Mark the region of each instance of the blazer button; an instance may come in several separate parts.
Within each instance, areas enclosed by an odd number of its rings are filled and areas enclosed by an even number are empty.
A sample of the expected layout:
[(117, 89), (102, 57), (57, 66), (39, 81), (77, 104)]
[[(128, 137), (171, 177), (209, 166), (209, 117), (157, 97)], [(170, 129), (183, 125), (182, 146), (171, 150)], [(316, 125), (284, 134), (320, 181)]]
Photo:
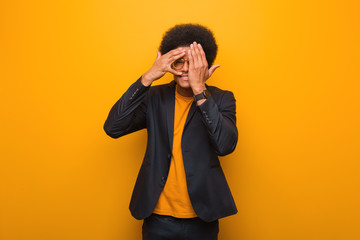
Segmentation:
[(168, 154), (167, 158), (168, 156), (168, 159), (171, 159), (171, 154)]

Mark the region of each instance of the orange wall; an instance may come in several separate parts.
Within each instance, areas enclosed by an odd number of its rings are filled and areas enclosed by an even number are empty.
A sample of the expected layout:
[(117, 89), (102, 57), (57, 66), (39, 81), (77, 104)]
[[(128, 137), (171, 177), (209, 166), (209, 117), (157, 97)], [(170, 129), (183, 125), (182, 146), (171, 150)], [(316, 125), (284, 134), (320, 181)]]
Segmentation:
[[(0, 233), (0, 240), (96, 240), (141, 239), (141, 222), (133, 219), (127, 210), (132, 190), (146, 145), (146, 131), (141, 131), (116, 140), (107, 137), (101, 128), (111, 107), (132, 82), (151, 66), (164, 31), (175, 24), (191, 22), (204, 24), (214, 30), (219, 46), (219, 53), (215, 63), (222, 65), (208, 83), (233, 91), (237, 100), (239, 142), (236, 151), (221, 161), (239, 210), (238, 214), (220, 221), (220, 239), (233, 240), (360, 240), (360, 163), (360, 69), (360, 33), (359, 0), (311, 1), (259, 0), (155, 1), (44, 1), (13, 1), (0, 0), (0, 94), (1, 98)], [(172, 80), (169, 75), (157, 83), (164, 83)]]

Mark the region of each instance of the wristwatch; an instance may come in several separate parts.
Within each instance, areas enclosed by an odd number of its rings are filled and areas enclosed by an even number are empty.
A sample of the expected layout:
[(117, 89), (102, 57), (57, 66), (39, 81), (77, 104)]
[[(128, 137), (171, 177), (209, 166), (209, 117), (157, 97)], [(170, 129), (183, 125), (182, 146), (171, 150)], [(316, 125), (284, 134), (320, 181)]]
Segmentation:
[(203, 99), (207, 99), (211, 96), (210, 92), (206, 89), (204, 91), (199, 94), (195, 95), (194, 94), (194, 99), (196, 103), (197, 101)]

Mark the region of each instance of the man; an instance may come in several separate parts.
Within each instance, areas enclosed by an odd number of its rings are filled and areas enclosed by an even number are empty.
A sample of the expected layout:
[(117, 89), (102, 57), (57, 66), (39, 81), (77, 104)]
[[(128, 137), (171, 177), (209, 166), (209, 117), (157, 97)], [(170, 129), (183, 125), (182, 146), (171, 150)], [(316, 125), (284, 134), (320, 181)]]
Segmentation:
[[(206, 84), (205, 83), (219, 65), (211, 66), (216, 56), (217, 50), (216, 42), (211, 31), (201, 25), (193, 24), (182, 24), (171, 28), (164, 36), (156, 59), (152, 67), (139, 78), (123, 95), (112, 108), (104, 125), (105, 132), (114, 139), (141, 129), (146, 128), (148, 135), (147, 149), (143, 161), (134, 189), (130, 204), (130, 210), (135, 219), (144, 219), (143, 226), (143, 240), (176, 239), (204, 239), (208, 240), (217, 239), (218, 233), (218, 219), (236, 213), (237, 209), (219, 162), (218, 156), (223, 156), (232, 153), (236, 147), (238, 136), (236, 122), (236, 115), (235, 99), (232, 93)], [(160, 78), (167, 72), (174, 74), (174, 81), (168, 84), (151, 86), (154, 81)]]

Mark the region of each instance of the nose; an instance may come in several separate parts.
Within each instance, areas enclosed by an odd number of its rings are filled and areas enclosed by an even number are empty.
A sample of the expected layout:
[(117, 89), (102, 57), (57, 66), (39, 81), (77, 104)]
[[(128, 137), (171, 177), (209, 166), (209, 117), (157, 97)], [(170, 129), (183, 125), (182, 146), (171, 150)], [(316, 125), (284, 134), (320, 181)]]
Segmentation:
[(188, 72), (188, 69), (189, 65), (188, 61), (185, 61), (183, 66), (182, 71), (187, 72)]

